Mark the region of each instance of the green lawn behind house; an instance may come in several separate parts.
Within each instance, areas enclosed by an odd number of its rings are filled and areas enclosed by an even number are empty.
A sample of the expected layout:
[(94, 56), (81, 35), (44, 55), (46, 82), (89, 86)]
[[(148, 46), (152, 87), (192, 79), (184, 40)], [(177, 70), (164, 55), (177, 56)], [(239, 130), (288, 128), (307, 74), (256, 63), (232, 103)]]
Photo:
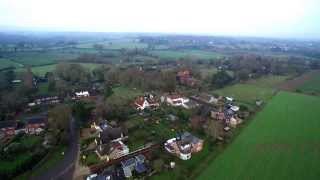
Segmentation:
[(218, 94), (224, 96), (232, 97), (236, 99), (236, 101), (238, 101), (252, 104), (253, 103), (257, 100), (260, 100), (267, 101), (271, 99), (275, 91), (271, 88), (265, 88), (247, 84), (235, 84), (237, 85), (228, 86), (224, 88), (213, 91), (213, 93)]

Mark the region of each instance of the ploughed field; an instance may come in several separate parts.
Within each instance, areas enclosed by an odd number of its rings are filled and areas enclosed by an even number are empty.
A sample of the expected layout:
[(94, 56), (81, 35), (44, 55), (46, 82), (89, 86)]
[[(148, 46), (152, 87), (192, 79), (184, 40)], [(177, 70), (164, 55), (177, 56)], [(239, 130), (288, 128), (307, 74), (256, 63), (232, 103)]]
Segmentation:
[(197, 179), (234, 180), (255, 179), (264, 180), (277, 179), (281, 180), (308, 179), (319, 179), (320, 175), (320, 110), (320, 98), (317, 97), (285, 92), (280, 92), (270, 101), (262, 111), (258, 113), (252, 121), (225, 151), (212, 161)]

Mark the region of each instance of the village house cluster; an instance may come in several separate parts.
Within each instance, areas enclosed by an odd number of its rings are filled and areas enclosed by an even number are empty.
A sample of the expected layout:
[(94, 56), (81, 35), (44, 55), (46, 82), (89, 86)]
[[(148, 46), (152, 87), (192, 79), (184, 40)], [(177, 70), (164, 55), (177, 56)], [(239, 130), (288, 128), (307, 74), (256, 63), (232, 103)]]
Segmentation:
[(4, 139), (11, 138), (16, 135), (21, 133), (32, 134), (39, 134), (45, 130), (47, 125), (47, 117), (45, 116), (39, 116), (37, 117), (31, 117), (27, 118), (22, 121), (6, 121), (0, 122), (0, 139)]

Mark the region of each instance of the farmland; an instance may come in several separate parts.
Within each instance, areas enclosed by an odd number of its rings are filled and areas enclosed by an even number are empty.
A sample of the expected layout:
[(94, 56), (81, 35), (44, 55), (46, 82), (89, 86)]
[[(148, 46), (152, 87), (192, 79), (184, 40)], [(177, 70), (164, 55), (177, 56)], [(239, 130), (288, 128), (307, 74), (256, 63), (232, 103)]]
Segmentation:
[(249, 80), (247, 83), (247, 84), (254, 85), (260, 87), (273, 88), (277, 87), (280, 83), (282, 83), (287, 80), (291, 76), (284, 76), (268, 75), (270, 76), (262, 77), (258, 79)]
[(317, 95), (320, 95), (320, 72), (316, 72), (318, 73), (315, 73), (311, 79), (304, 82), (298, 89), (299, 90), (305, 93)]
[(57, 61), (73, 59), (79, 56), (76, 54), (60, 52), (53, 51), (47, 52), (19, 52), (12, 55), (11, 54), (7, 55), (6, 56), (14, 61), (14, 62), (22, 64), (26, 66), (37, 66), (51, 64), (56, 63)]
[[(50, 64), (52, 65), (47, 65), (32, 67), (31, 69), (33, 73), (40, 76), (44, 76), (47, 72), (51, 72), (54, 71), (57, 64)], [(78, 63), (76, 64), (80, 64), (86, 68), (87, 68), (91, 71), (95, 68), (99, 66), (99, 64), (91, 63)], [(20, 68), (15, 70), (18, 72), (26, 71), (26, 68)]]
[(319, 140), (318, 142), (320, 123), (320, 113), (317, 108), (320, 107), (320, 99), (316, 97), (302, 95), (284, 92), (281, 92), (271, 100), (264, 110), (259, 113), (248, 126), (226, 150), (215, 159), (199, 177), (198, 179), (280, 179), (316, 179), (320, 176), (319, 165), (320, 165), (318, 160), (320, 156), (319, 145)]
[(90, 43), (85, 43), (77, 45), (77, 48), (93, 48), (95, 44), (99, 44), (104, 46), (104, 50), (105, 49), (117, 50), (125, 48), (126, 49), (131, 49), (138, 48), (138, 49), (142, 48), (146, 48), (147, 46), (147, 44), (137, 42), (133, 41), (102, 41), (104, 42)]
[(0, 70), (8, 68), (15, 68), (23, 66), (23, 65), (20, 64), (12, 61), (8, 59), (0, 59)]
[(169, 58), (176, 59), (188, 57), (202, 59), (215, 59), (220, 57), (223, 55), (213, 52), (197, 50), (186, 50), (182, 51), (162, 50), (154, 50), (156, 51), (151, 51), (151, 55), (152, 54), (159, 57), (163, 59), (171, 59)]

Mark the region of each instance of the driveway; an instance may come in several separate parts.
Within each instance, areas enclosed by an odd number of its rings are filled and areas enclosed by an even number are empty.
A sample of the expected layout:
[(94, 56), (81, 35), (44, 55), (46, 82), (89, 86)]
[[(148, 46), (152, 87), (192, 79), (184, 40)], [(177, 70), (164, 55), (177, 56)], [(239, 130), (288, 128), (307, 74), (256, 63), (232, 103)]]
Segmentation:
[(43, 174), (40, 175), (36, 177), (33, 177), (30, 179), (35, 180), (69, 180), (73, 179), (74, 169), (75, 171), (75, 165), (77, 162), (79, 150), (79, 132), (75, 122), (74, 118), (71, 118), (70, 123), (70, 132), (69, 145), (67, 150), (65, 153), (64, 159), (59, 162), (49, 170)]

